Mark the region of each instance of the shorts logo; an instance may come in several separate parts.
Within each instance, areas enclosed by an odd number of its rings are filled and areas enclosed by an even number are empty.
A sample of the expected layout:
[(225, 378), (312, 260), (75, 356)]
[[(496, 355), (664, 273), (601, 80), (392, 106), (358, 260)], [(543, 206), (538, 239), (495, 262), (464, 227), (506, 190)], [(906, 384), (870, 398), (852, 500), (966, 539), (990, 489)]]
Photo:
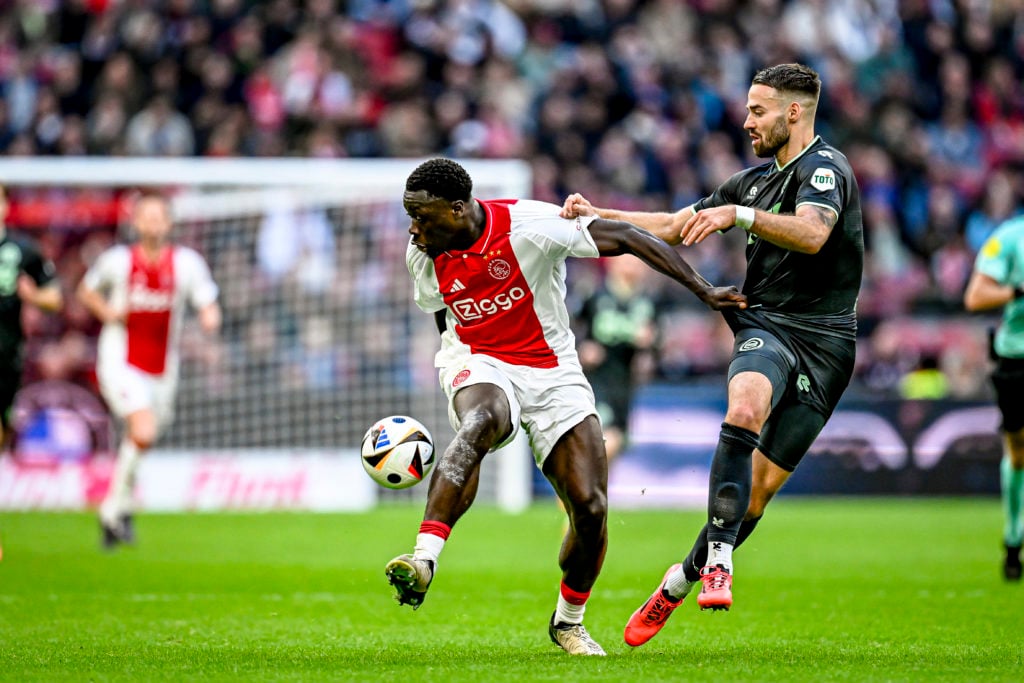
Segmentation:
[(814, 188), (820, 191), (825, 191), (830, 190), (836, 187), (836, 180), (834, 172), (830, 169), (822, 167), (816, 169), (812, 175), (810, 183)]
[(452, 382), (452, 388), (457, 387), (466, 381), (469, 377), (471, 373), (469, 369), (463, 369), (456, 375)]
[(499, 280), (507, 279), (512, 274), (512, 269), (509, 263), (503, 259), (493, 259), (488, 264), (488, 270), (492, 277)]
[(764, 347), (764, 342), (762, 338), (754, 337), (747, 340), (740, 345), (738, 349), (739, 352), (755, 350)]
[(806, 393), (810, 391), (810, 382), (809, 377), (805, 374), (800, 373), (797, 378), (796, 383), (798, 390)]

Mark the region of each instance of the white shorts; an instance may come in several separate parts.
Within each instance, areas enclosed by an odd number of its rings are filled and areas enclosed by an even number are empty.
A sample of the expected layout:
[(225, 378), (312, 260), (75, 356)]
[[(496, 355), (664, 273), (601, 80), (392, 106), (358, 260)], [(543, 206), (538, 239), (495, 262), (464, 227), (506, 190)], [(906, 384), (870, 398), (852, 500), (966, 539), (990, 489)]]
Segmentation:
[(453, 362), (440, 369), (438, 377), (448, 399), (448, 412), (451, 425), (457, 431), (461, 425), (454, 409), (453, 397), (458, 391), (474, 384), (489, 383), (498, 386), (507, 396), (511, 410), (512, 432), (495, 449), (510, 443), (518, 432), (520, 425), (525, 428), (537, 466), (541, 467), (554, 446), (562, 436), (590, 415), (597, 415), (594, 394), (579, 365), (565, 363), (554, 368), (538, 368), (510, 364), (482, 354), (467, 354), (458, 362)]
[(158, 429), (162, 431), (173, 419), (174, 404), (177, 385), (177, 377), (175, 372), (167, 372), (162, 375), (151, 375), (129, 365), (121, 363), (110, 367), (97, 367), (97, 376), (101, 393), (113, 415), (121, 419), (140, 410), (147, 409), (153, 412), (157, 422)]

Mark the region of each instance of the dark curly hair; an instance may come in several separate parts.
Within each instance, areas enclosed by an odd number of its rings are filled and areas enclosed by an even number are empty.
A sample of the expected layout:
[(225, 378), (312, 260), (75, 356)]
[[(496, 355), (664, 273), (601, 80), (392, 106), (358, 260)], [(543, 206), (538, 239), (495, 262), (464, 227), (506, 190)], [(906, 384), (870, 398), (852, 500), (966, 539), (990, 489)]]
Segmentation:
[(821, 82), (818, 74), (811, 68), (801, 64), (790, 63), (777, 65), (765, 68), (757, 72), (752, 80), (752, 85), (764, 85), (781, 92), (804, 94), (815, 100), (819, 97)]
[(406, 183), (406, 192), (425, 191), (431, 195), (444, 199), (450, 202), (458, 200), (468, 201), (472, 199), (472, 180), (467, 171), (459, 164), (449, 159), (443, 158), (434, 158), (420, 164), (409, 176)]

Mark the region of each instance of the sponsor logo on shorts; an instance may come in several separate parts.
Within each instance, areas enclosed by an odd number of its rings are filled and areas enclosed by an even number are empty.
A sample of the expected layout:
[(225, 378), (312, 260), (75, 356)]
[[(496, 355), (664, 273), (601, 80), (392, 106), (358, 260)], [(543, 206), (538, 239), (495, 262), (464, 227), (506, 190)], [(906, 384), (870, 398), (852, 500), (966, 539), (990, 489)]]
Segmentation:
[(488, 264), (488, 270), (492, 277), (499, 280), (507, 279), (512, 273), (511, 265), (503, 259), (493, 259)]
[(800, 373), (797, 378), (796, 383), (798, 390), (805, 392), (810, 392), (810, 382), (809, 377), (805, 374)]
[(822, 191), (826, 191), (835, 188), (836, 184), (836, 180), (834, 172), (828, 168), (821, 167), (816, 169), (812, 175), (810, 184), (816, 189)]
[(456, 375), (452, 382), (452, 387), (458, 387), (463, 383), (470, 377), (471, 371), (468, 369), (463, 369)]
[(764, 347), (764, 340), (758, 337), (754, 337), (747, 340), (740, 345), (738, 349), (741, 352), (754, 350)]

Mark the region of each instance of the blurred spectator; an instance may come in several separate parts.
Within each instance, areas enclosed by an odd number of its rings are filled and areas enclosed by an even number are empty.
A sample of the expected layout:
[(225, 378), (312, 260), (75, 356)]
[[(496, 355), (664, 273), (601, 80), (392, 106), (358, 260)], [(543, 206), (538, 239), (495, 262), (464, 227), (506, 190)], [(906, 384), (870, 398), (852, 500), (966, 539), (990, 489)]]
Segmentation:
[[(568, 191), (582, 191), (599, 203), (644, 209), (686, 206), (750, 161), (749, 142), (742, 130), (747, 84), (753, 70), (767, 63), (803, 61), (817, 67), (828, 87), (820, 106), (822, 135), (847, 150), (862, 185), (867, 249), (860, 309), (865, 356), (858, 377), (896, 392), (888, 363), (907, 373), (903, 359), (890, 359), (885, 320), (909, 325), (903, 341), (914, 364), (927, 350), (950, 379), (951, 393), (971, 390), (966, 377), (981, 371), (972, 340), (925, 350), (932, 315), (953, 315), (973, 256), (995, 224), (1024, 210), (1024, 30), (1018, 2), (775, 0), (680, 2), (676, 0), (268, 0), (170, 0), (163, 2), (11, 3), (0, 17), (0, 152), (9, 155), (305, 156), (328, 157), (451, 155), (465, 157), (529, 159), (534, 170), (533, 197), (559, 203)], [(293, 287), (327, 298), (353, 286), (337, 276), (337, 251), (352, 225), (336, 226), (330, 216), (289, 243), (291, 215), (270, 217), (257, 244), (223, 246), (225, 264), (256, 283), (238, 294), (245, 300)], [(717, 334), (682, 304), (664, 312), (673, 333), (695, 338), (686, 353), (670, 348), (657, 371), (666, 376), (721, 371)], [(710, 279), (729, 283), (744, 249), (743, 240), (721, 240), (714, 250), (694, 252), (695, 263)], [(361, 286), (377, 293), (391, 286), (366, 282), (392, 271), (366, 263)], [(233, 336), (242, 339), (250, 319), (240, 311)], [(369, 260), (397, 256), (363, 244)], [(290, 343), (300, 328), (299, 320), (286, 331)], [(81, 240), (60, 243), (73, 252)]]
[(129, 154), (149, 156), (188, 156), (194, 153), (194, 140), (192, 126), (185, 116), (173, 109), (170, 99), (167, 95), (156, 95), (145, 108), (130, 118), (125, 132), (126, 140), (126, 149)]
[(932, 400), (945, 398), (948, 394), (948, 382), (946, 376), (938, 366), (938, 358), (930, 354), (922, 357), (917, 367), (902, 377), (899, 383), (899, 393), (902, 399), (915, 400), (927, 399)]
[(1024, 199), (1018, 195), (1016, 188), (1020, 181), (1008, 168), (998, 168), (989, 176), (979, 205), (968, 214), (964, 230), (967, 245), (973, 253), (977, 252), (999, 224), (1024, 212)]
[(581, 330), (577, 340), (580, 362), (595, 394), (609, 460), (615, 458), (627, 443), (630, 408), (634, 391), (652, 377), (655, 364), (651, 355), (657, 337), (657, 309), (647, 284), (650, 269), (636, 257), (628, 255), (605, 259), (606, 271), (602, 286), (584, 302), (576, 314)]

